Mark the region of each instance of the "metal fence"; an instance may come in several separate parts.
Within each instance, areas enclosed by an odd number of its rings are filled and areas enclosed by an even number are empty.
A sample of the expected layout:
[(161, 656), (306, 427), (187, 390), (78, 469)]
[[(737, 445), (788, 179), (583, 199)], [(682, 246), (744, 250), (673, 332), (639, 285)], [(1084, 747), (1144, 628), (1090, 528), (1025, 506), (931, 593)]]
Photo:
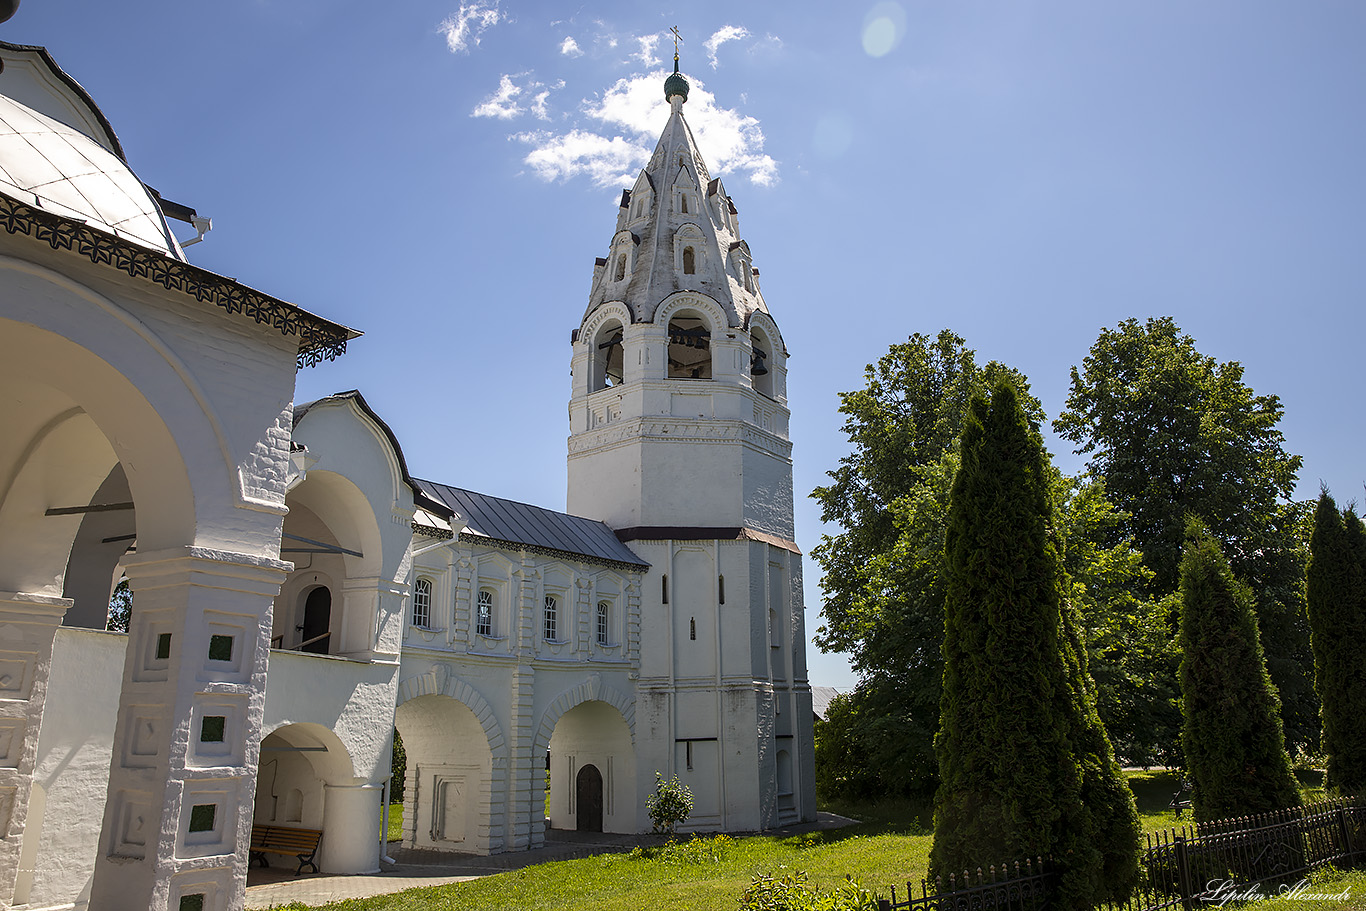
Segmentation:
[[(1326, 801), (1269, 813), (1180, 827), (1147, 834), (1137, 886), (1126, 902), (1102, 904), (1096, 911), (1191, 911), (1201, 905), (1257, 898), (1292, 889), (1312, 870), (1330, 864), (1346, 868), (1366, 858), (1366, 803), (1352, 799)], [(899, 901), (894, 888), (891, 900), (879, 900), (879, 911), (1038, 911), (1047, 907), (1057, 884), (1058, 871), (1041, 860), (991, 867), (933, 883), (922, 879), (919, 899), (908, 883), (906, 897)]]

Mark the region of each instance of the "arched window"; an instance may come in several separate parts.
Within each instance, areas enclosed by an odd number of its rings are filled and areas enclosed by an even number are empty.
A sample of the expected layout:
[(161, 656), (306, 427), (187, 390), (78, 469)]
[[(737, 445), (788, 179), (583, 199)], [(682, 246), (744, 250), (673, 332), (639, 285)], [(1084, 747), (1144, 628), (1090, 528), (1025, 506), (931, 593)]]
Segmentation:
[(626, 254), (622, 253), (617, 256), (614, 275), (614, 281), (619, 281), (623, 280), (625, 276), (626, 258)]
[(476, 615), (476, 634), (484, 636), (494, 636), (493, 619), (493, 593), (487, 589), (482, 589), (478, 591)]
[(668, 378), (712, 379), (712, 363), (710, 347), (710, 333), (707, 323), (694, 312), (681, 311), (669, 320)]
[(554, 595), (547, 595), (544, 599), (544, 639), (548, 641), (558, 641), (558, 602)]
[(695, 274), (695, 253), (693, 247), (685, 247), (682, 254), (683, 264), (683, 270), (684, 274)]
[(610, 645), (610, 625), (611, 605), (607, 600), (598, 601), (596, 616), (596, 640), (599, 645)]
[(412, 603), (412, 625), (424, 629), (430, 628), (431, 618), (431, 607), (432, 585), (431, 581), (425, 578), (419, 578), (414, 587)]

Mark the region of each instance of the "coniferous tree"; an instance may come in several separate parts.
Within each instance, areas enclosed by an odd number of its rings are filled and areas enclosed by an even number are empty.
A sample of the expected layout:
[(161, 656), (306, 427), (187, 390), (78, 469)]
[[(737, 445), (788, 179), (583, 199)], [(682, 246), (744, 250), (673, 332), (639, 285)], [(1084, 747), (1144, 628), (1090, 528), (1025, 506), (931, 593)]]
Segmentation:
[(1013, 385), (998, 381), (990, 402), (974, 397), (963, 431), (960, 464), (951, 495), (945, 553), (946, 596), (943, 683), (937, 748), (941, 780), (936, 802), (931, 874), (939, 876), (1024, 857), (1044, 856), (1062, 865), (1059, 908), (1088, 908), (1107, 897), (1126, 895), (1136, 866), (1137, 824), (1131, 799), (1121, 799), (1117, 766), (1094, 707), (1094, 686), (1085, 677), (1085, 653), (1071, 609), (1064, 607), (1062, 561), (1049, 531), (1053, 516), (1042, 444), (1022, 412)]
[(1184, 721), (1183, 743), (1188, 773), (1194, 785), (1193, 808), (1197, 820), (1210, 821), (1300, 805), (1300, 799), (1284, 744), (1277, 695), (1268, 675), (1249, 589), (1235, 579), (1216, 541), (1202, 523), (1193, 518), (1188, 521), (1186, 549), (1179, 568), (1182, 599), (1180, 638), (1182, 647), (1181, 680)]
[(1318, 501), (1310, 545), (1311, 555), (1307, 571), (1307, 601), (1315, 662), (1315, 682), (1320, 698), (1322, 725), (1321, 745), (1327, 760), (1326, 785), (1345, 793), (1359, 793), (1366, 789), (1366, 654), (1361, 647), (1366, 638), (1366, 618), (1363, 614), (1363, 544), (1362, 523), (1351, 508), (1340, 513), (1330, 494), (1324, 489)]

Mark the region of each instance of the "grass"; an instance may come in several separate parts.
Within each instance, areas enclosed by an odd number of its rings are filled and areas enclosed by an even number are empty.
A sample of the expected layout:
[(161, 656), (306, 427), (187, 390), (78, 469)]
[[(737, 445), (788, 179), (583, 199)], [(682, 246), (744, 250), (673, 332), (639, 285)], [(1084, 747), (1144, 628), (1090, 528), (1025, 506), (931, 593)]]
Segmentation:
[[(842, 829), (788, 837), (756, 836), (737, 839), (721, 836), (683, 840), (672, 846), (538, 865), (469, 882), (329, 904), (328, 911), (458, 911), (489, 909), (600, 909), (604, 911), (723, 911), (731, 911), (755, 874), (805, 870), (814, 885), (835, 886), (847, 875), (886, 897), (894, 883), (902, 893), (906, 882), (924, 876), (931, 838), (918, 822), (908, 822), (893, 805), (882, 813), (895, 819), (872, 820)], [(310, 907), (296, 903), (285, 907), (298, 910)]]
[[(822, 809), (862, 821), (841, 829), (784, 837), (758, 835), (735, 839), (724, 836), (683, 840), (671, 846), (533, 866), (468, 882), (330, 904), (327, 911), (479, 911), (512, 907), (533, 911), (590, 908), (606, 911), (732, 911), (755, 874), (806, 871), (814, 885), (832, 888), (847, 875), (880, 897), (889, 897), (892, 885), (903, 895), (906, 882), (917, 882), (926, 872), (933, 820), (928, 802), (889, 800), (873, 803), (829, 801)], [(1338, 902), (1302, 898), (1294, 901), (1277, 898), (1245, 906), (1260, 911), (1366, 911), (1366, 871), (1328, 871), (1316, 873), (1311, 890), (1316, 894), (1341, 894), (1345, 889), (1357, 897)], [(1136, 797), (1143, 832), (1191, 823), (1189, 811), (1179, 820), (1167, 805), (1179, 784), (1178, 772), (1138, 771), (1125, 774)], [(1301, 773), (1301, 786), (1306, 798), (1321, 796), (1321, 775)], [(391, 805), (390, 838), (401, 831), (402, 805)], [(297, 903), (285, 907), (299, 911), (310, 907)]]
[(389, 808), (388, 825), (386, 837), (389, 841), (401, 840), (403, 829), (403, 816), (404, 810), (402, 802), (398, 803), (390, 803)]

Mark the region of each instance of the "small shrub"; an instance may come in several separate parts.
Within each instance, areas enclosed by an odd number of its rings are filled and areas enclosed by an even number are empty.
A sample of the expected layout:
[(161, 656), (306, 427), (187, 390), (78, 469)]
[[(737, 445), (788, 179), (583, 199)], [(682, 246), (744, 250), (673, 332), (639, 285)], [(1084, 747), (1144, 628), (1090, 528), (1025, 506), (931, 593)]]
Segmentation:
[(657, 770), (656, 775), (656, 789), (647, 799), (647, 811), (656, 832), (662, 832), (671, 835), (676, 827), (686, 821), (693, 809), (693, 797), (689, 788), (681, 783), (676, 775), (666, 781)]
[(776, 876), (769, 874), (754, 875), (749, 888), (742, 895), (738, 911), (877, 911), (876, 897), (846, 876), (845, 882), (831, 890), (820, 890), (810, 884), (808, 876), (803, 870)]
[(717, 834), (711, 837), (701, 836), (694, 833), (690, 839), (684, 842), (678, 842), (671, 835), (662, 846), (654, 847), (634, 847), (629, 855), (632, 859), (657, 861), (661, 863), (677, 865), (699, 865), (720, 863), (734, 844), (734, 839), (724, 834)]

